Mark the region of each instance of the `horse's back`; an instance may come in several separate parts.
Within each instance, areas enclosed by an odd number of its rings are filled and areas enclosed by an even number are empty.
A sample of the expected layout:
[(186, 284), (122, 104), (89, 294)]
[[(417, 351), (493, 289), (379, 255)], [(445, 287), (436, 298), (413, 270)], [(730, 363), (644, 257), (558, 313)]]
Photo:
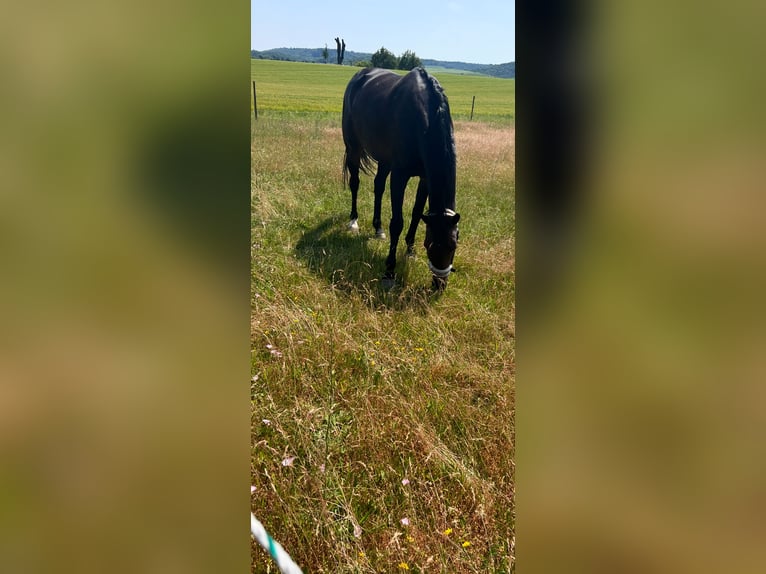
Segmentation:
[(347, 148), (361, 146), (377, 161), (387, 163), (405, 162), (412, 167), (416, 133), (424, 130), (427, 126), (428, 102), (428, 90), (424, 78), (428, 76), (423, 69), (416, 69), (403, 76), (388, 70), (376, 68), (365, 68), (356, 74), (350, 81), (345, 91), (342, 123), (344, 138)]

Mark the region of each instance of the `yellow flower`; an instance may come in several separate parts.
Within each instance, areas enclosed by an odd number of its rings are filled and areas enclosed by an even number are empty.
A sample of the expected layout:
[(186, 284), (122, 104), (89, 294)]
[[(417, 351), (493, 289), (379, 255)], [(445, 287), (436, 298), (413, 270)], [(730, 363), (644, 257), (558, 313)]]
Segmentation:
[(421, 352), (425, 350), (421, 347), (417, 347), (416, 346), (415, 351)]
[(398, 566), (401, 569), (405, 570), (409, 570), (409, 568), (406, 562), (400, 562)]
[(451, 528), (449, 528), (445, 530), (443, 534), (446, 536), (449, 536), (453, 531), (453, 529)]
[(374, 360), (370, 360), (370, 364), (371, 366), (375, 366), (375, 362)]
[(408, 542), (414, 542), (414, 538), (411, 536), (407, 536), (406, 538)]
[(462, 544), (462, 547), (465, 548), (469, 547), (472, 544), (468, 541), (464, 541)]
[(366, 556), (365, 552), (361, 551), (359, 551), (359, 557), (361, 558), (365, 558)]

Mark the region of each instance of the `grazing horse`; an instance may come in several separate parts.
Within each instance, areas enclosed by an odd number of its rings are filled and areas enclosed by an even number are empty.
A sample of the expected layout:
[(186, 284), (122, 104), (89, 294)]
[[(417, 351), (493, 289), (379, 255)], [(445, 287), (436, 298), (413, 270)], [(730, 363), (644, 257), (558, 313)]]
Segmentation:
[[(390, 245), (383, 278), (385, 284), (392, 284), (395, 278), (396, 252), (399, 238), (404, 226), (402, 211), (405, 188), (410, 178), (416, 176), (420, 177), (408, 232), (405, 237), (408, 255), (414, 254), (415, 235), (421, 217), (426, 225), (425, 246), (435, 289), (445, 289), (457, 246), (459, 214), (455, 212), (456, 176), (456, 156), (452, 121), (447, 98), (440, 84), (422, 68), (416, 68), (403, 76), (384, 69), (364, 68), (353, 77), (346, 88), (343, 104), (342, 127), (345, 146), (344, 181), (348, 181), (352, 196), (349, 229), (358, 230), (357, 196), (360, 169), (370, 175), (374, 160), (378, 164), (374, 184), (374, 203), (373, 226), (379, 238), (386, 238), (381, 223), (381, 202), (387, 177), (390, 173), (392, 215), (389, 227)], [(422, 214), (427, 198), (429, 205), (429, 214)]]

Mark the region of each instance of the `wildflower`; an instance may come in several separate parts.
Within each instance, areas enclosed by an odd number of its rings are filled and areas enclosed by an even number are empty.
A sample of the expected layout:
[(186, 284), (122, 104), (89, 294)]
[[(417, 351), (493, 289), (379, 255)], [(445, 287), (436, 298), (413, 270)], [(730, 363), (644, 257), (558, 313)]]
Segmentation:
[(401, 524), (405, 526), (409, 526), (410, 523), (408, 518), (406, 517), (405, 517), (400, 520)]
[(296, 457), (292, 456), (293, 457), (288, 457), (282, 460), (282, 465), (287, 467), (288, 466), (293, 466), (293, 461), (294, 461)]
[(268, 419), (262, 419), (262, 423), (265, 425), (269, 426), (271, 425), (271, 421)]
[(378, 340), (374, 341), (374, 343), (377, 347), (378, 346), (380, 345), (380, 341), (376, 341)]
[(365, 558), (366, 556), (365, 552), (363, 551), (359, 551), (358, 556), (361, 558)]
[(404, 487), (410, 483), (409, 479), (405, 478), (404, 477), (401, 482)]
[(398, 566), (401, 569), (405, 570), (409, 570), (409, 568), (406, 562), (400, 562)]
[(257, 374), (252, 377), (251, 382), (257, 382), (259, 379), (259, 375)]
[(424, 350), (425, 349), (421, 347), (417, 347), (416, 346), (415, 351), (419, 352), (423, 352)]
[(453, 529), (452, 528), (448, 528), (442, 533), (446, 536), (449, 536), (453, 531)]
[(462, 544), (462, 547), (465, 548), (469, 547), (472, 544), (468, 541), (464, 541)]
[(370, 360), (370, 364), (371, 366), (375, 366), (375, 362), (374, 360)]
[(414, 542), (414, 538), (413, 537), (408, 535), (406, 538), (408, 542)]
[(256, 489), (256, 487), (252, 485), (251, 486), (251, 495)]

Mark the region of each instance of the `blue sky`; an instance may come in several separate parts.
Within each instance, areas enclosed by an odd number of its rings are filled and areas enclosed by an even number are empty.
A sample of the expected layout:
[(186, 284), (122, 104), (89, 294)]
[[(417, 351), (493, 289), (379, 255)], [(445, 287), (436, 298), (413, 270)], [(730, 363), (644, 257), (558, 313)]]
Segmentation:
[(327, 46), (332, 56), (335, 50), (334, 37), (345, 38), (347, 51), (374, 52), (382, 46), (398, 55), (410, 48), (421, 58), (491, 64), (515, 61), (515, 0), (353, 0), (326, 2), (314, 0), (251, 0), (251, 49), (262, 50), (283, 47), (313, 48)]

